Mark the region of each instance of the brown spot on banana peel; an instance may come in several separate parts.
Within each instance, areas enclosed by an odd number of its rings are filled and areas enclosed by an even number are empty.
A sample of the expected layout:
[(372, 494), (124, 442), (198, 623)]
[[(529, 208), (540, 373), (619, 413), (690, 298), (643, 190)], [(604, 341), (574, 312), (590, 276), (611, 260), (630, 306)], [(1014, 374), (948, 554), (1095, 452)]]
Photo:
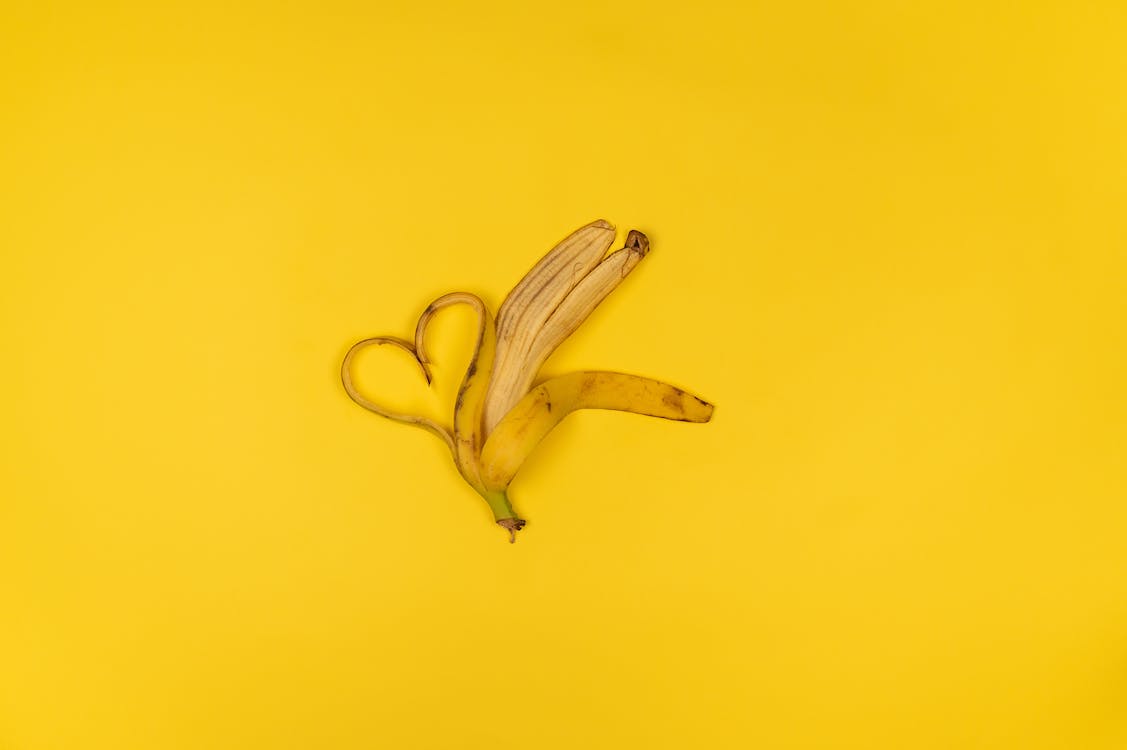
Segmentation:
[(597, 376), (589, 374), (582, 379), (580, 386), (580, 399), (585, 397), (598, 387)]
[(691, 394), (685, 394), (695, 400), (699, 406), (707, 407), (708, 411), (707, 415), (703, 420), (699, 419), (694, 419), (687, 416), (677, 417), (673, 418), (673, 421), (679, 421), (689, 423), (705, 423), (710, 422), (716, 407), (712, 404)]
[(665, 393), (662, 397), (663, 403), (672, 409), (679, 412), (684, 413), (683, 397), (686, 395), (684, 391), (678, 388), (671, 386), (672, 391)]
[(462, 385), (457, 394), (454, 409), (456, 414), (463, 408), (464, 400), (468, 389), (467, 384), (470, 379), (477, 373), (477, 362), (472, 360), (467, 368)]

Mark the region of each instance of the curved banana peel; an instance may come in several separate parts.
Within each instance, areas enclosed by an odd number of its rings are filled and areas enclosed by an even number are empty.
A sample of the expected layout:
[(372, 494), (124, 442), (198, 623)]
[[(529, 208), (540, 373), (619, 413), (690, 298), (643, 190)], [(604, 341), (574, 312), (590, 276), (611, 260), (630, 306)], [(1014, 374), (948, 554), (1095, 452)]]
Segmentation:
[(455, 460), (462, 475), (479, 493), (483, 491), (478, 468), (478, 457), (485, 440), (482, 413), (494, 357), (496, 336), (493, 318), (480, 298), (470, 293), (454, 292), (442, 296), (430, 304), (419, 318), (415, 334), (415, 347), (419, 360), (424, 366), (429, 364), (424, 345), (425, 330), (433, 316), (440, 310), (450, 305), (466, 304), (472, 307), (478, 316), (477, 338), (471, 358), (456, 398), (454, 413), (454, 448)]
[[(514, 386), (515, 390), (508, 400), (514, 397), (518, 400), (530, 389), (542, 366), (550, 356), (566, 339), (572, 335), (597, 307), (626, 277), (649, 252), (649, 243), (645, 235), (635, 230), (630, 232), (624, 247), (612, 253), (601, 261), (586, 277), (581, 280), (551, 314), (533, 341), (526, 356), (526, 365)], [(491, 432), (496, 427), (495, 423), (487, 426)]]
[(457, 461), (457, 455), (453, 435), (444, 427), (425, 417), (395, 412), (379, 405), (363, 396), (354, 385), (351, 373), (351, 368), (354, 356), (369, 345), (390, 345), (408, 352), (420, 367), (429, 386), (432, 380), (425, 361), (417, 354), (416, 348), (408, 342), (392, 337), (371, 337), (355, 343), (347, 352), (341, 365), (341, 378), (344, 389), (351, 399), (364, 408), (388, 419), (420, 427), (435, 435), (445, 443)]
[(570, 293), (598, 265), (615, 238), (614, 226), (604, 220), (597, 220), (576, 230), (545, 255), (523, 278), (502, 302), (497, 315), (497, 345), (496, 362), (485, 408), (486, 430), (490, 430), (519, 401), (533, 381), (539, 368), (529, 360), (528, 353), (550, 317)]
[[(426, 429), (448, 445), (461, 476), (487, 501), (496, 522), (509, 532), (511, 542), (526, 522), (514, 512), (507, 495), (508, 485), (536, 446), (565, 417), (578, 409), (609, 409), (690, 422), (708, 422), (714, 406), (672, 385), (639, 376), (611, 372), (583, 371), (554, 378), (529, 391), (543, 363), (647, 254), (650, 245), (645, 235), (632, 229), (623, 248), (603, 258), (614, 239), (614, 226), (600, 219), (575, 231), (543, 257), (512, 291), (499, 309), (496, 323), (479, 296), (464, 292), (449, 293), (433, 301), (418, 319), (413, 343), (393, 337), (372, 337), (356, 343), (346, 352), (340, 373), (346, 393), (359, 405), (384, 417)], [(412, 354), (430, 385), (431, 377), (424, 342), (426, 328), (437, 311), (454, 304), (467, 304), (475, 310), (478, 318), (477, 340), (454, 406), (453, 432), (427, 418), (394, 412), (364, 397), (356, 388), (350, 375), (353, 356), (366, 346), (389, 344)]]
[(481, 476), (487, 490), (505, 490), (529, 455), (557, 424), (576, 410), (585, 409), (615, 410), (681, 421), (702, 423), (710, 420), (715, 407), (690, 393), (669, 384), (643, 377), (613, 372), (581, 371), (554, 378), (533, 389), (512, 409), (490, 434), (481, 455)]

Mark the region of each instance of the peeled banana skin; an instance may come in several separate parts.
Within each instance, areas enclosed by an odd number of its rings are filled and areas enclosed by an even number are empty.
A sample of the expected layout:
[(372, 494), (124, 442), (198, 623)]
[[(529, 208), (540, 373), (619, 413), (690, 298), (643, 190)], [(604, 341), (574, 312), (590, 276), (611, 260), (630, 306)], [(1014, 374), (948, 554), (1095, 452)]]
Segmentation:
[[(350, 347), (342, 362), (341, 377), (346, 392), (358, 405), (387, 418), (421, 427), (445, 441), (463, 478), (487, 501), (496, 522), (509, 532), (511, 542), (525, 523), (513, 510), (507, 490), (525, 460), (548, 433), (564, 418), (579, 409), (608, 409), (695, 423), (710, 421), (714, 407), (698, 397), (672, 385), (641, 376), (601, 371), (582, 371), (555, 377), (531, 388), (542, 365), (647, 254), (650, 243), (644, 234), (632, 229), (622, 249), (602, 257), (614, 240), (614, 227), (600, 219), (578, 229), (545, 255), (514, 288), (499, 309), (496, 323), (479, 296), (459, 291), (441, 296), (427, 307), (418, 322), (413, 343), (392, 337), (367, 338)], [(350, 377), (354, 354), (369, 345), (389, 344), (413, 354), (429, 385), (431, 377), (424, 339), (428, 324), (438, 311), (457, 303), (471, 306), (479, 318), (475, 346), (455, 403), (452, 431), (424, 417), (391, 412), (360, 394)]]
[(478, 491), (482, 492), (477, 458), (485, 441), (485, 436), (482, 416), (486, 392), (489, 382), (496, 343), (496, 335), (492, 316), (479, 297), (465, 292), (455, 292), (444, 295), (431, 303), (421, 316), (416, 327), (415, 349), (427, 375), (428, 385), (430, 378), (424, 340), (426, 328), (434, 314), (445, 307), (456, 304), (467, 304), (473, 308), (478, 318), (477, 337), (471, 359), (456, 398), (454, 413), (454, 447), (455, 461), (465, 480)]
[(608, 409), (689, 422), (708, 422), (712, 416), (713, 406), (693, 395), (671, 385), (644, 377), (613, 372), (581, 371), (551, 379), (532, 390), (512, 409), (490, 434), (481, 456), (481, 476), (487, 490), (497, 491), (506, 489), (527, 457), (546, 435), (564, 418), (579, 409)]
[[(554, 351), (575, 332), (601, 302), (617, 287), (648, 253), (649, 243), (646, 236), (635, 230), (631, 232), (624, 247), (610, 254), (576, 285), (550, 316), (535, 339), (526, 356), (526, 367), (522, 370), (520, 379), (513, 385), (517, 393), (526, 393), (532, 385), (542, 366)], [(492, 431), (496, 425), (492, 424), (487, 426)]]
[(521, 385), (530, 385), (539, 367), (534, 368), (527, 355), (550, 317), (576, 286), (599, 264), (615, 237), (614, 227), (604, 220), (597, 220), (576, 230), (545, 255), (522, 279), (501, 304), (497, 317), (497, 342), (496, 360), (485, 407), (486, 430), (490, 430), (523, 395)]

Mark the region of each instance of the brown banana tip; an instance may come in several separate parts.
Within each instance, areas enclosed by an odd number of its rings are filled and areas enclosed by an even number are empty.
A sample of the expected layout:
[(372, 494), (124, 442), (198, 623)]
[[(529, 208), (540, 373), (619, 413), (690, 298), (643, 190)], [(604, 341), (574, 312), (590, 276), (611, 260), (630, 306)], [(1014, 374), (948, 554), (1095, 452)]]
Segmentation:
[(510, 536), (510, 543), (515, 543), (516, 539), (516, 532), (523, 528), (526, 524), (525, 520), (517, 518), (506, 518), (497, 520), (497, 524), (508, 531)]
[(650, 244), (647, 236), (638, 230), (630, 230), (625, 242), (625, 247), (642, 255), (647, 254), (650, 248)]
[(598, 219), (590, 224), (589, 226), (605, 229), (609, 229), (613, 230), (615, 228), (611, 223), (604, 219)]

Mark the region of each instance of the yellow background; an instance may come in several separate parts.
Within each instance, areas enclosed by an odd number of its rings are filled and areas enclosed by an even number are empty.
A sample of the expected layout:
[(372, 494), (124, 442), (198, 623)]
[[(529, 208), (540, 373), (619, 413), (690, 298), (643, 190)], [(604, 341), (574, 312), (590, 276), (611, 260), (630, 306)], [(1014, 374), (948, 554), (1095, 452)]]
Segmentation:
[[(0, 525), (0, 749), (199, 748), (1121, 748), (1127, 746), (1127, 96), (1127, 11), (1122, 3), (565, 3), (561, 4), (265, 3), (5, 4), (0, 35), (3, 426)], [(607, 412), (579, 413), (551, 436), (512, 487), (528, 527), (511, 547), (433, 436), (364, 413), (341, 392), (336, 366), (349, 343), (370, 334), (407, 335), (427, 301), (448, 290), (472, 290), (495, 307), (528, 267), (569, 230), (598, 217), (649, 233), (654, 252), (548, 365), (551, 374), (589, 366), (665, 378), (718, 404), (712, 425), (687, 425)], [(446, 417), (467, 355), (472, 317), (452, 310), (436, 328), (437, 397), (394, 351), (364, 355), (359, 379), (389, 403)]]

